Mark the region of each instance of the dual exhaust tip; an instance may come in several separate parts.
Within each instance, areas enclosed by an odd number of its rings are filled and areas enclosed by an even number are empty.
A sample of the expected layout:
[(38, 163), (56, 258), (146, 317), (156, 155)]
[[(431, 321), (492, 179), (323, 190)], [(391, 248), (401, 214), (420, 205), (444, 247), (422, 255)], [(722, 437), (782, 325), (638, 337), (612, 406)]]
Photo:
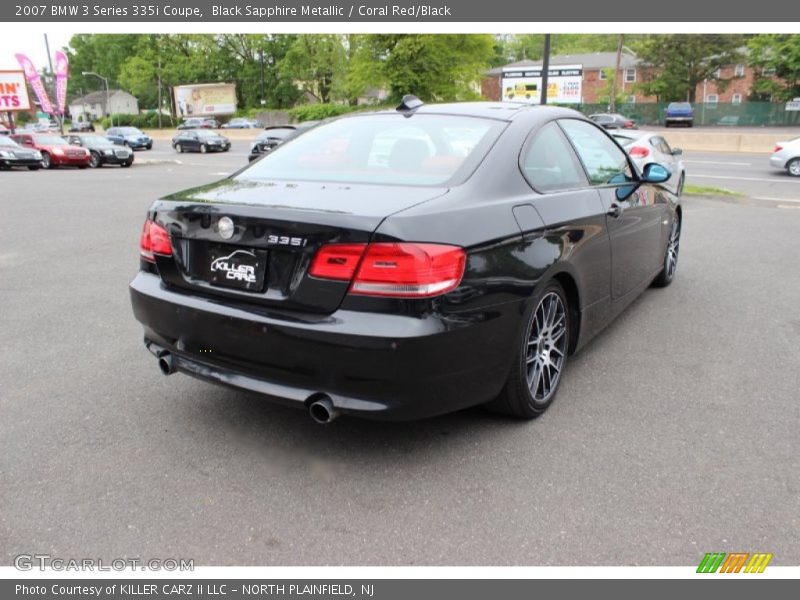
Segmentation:
[[(327, 424), (331, 422), (339, 416), (339, 412), (335, 407), (330, 397), (324, 394), (319, 393), (312, 395), (309, 399), (314, 398), (310, 403), (307, 401), (308, 412), (311, 417), (316, 423), (323, 424)], [(172, 354), (168, 352), (163, 352), (158, 355), (157, 360), (158, 367), (162, 374), (166, 376), (176, 372), (176, 366)]]

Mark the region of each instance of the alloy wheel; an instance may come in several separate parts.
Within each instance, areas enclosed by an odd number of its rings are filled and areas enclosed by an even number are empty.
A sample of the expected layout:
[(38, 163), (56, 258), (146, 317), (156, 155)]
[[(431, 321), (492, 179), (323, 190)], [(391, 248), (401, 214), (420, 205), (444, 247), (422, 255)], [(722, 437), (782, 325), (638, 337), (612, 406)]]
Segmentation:
[(559, 294), (551, 291), (541, 299), (534, 313), (525, 356), (528, 388), (535, 403), (545, 403), (550, 399), (558, 385), (565, 359), (567, 347), (567, 318), (565, 305)]
[(800, 176), (800, 159), (794, 159), (789, 163), (788, 167), (788, 171), (791, 175), (796, 177)]
[(668, 279), (672, 279), (676, 271), (680, 240), (680, 228), (678, 218), (674, 218), (667, 248), (666, 266), (666, 274)]

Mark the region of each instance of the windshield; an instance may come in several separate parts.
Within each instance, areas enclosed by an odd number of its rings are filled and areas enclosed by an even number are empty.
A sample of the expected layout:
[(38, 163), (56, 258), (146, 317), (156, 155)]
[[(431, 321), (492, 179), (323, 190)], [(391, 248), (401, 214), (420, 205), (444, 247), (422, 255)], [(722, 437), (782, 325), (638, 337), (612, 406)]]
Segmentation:
[(68, 145), (67, 141), (59, 136), (35, 136), (35, 142), (39, 144), (48, 145)]
[(0, 146), (9, 147), (18, 147), (18, 145), (15, 141), (4, 135), (0, 137)]
[(113, 143), (108, 139), (104, 137), (100, 136), (85, 136), (81, 138), (85, 144), (97, 146), (102, 145), (113, 145)]
[(216, 138), (221, 137), (216, 133), (211, 131), (203, 130), (199, 130), (195, 132), (194, 133), (200, 138)]
[(123, 135), (143, 135), (143, 132), (137, 128), (133, 127), (124, 127), (120, 129), (120, 131)]
[[(437, 185), (453, 179), (462, 167), (475, 166), (486, 153), (503, 128), (503, 123), (480, 118), (438, 115), (415, 115), (409, 119), (398, 114), (361, 116), (341, 119), (314, 128), (277, 149), (242, 172), (238, 179), (268, 179), (409, 185)], [(462, 173), (461, 181), (467, 176)]]

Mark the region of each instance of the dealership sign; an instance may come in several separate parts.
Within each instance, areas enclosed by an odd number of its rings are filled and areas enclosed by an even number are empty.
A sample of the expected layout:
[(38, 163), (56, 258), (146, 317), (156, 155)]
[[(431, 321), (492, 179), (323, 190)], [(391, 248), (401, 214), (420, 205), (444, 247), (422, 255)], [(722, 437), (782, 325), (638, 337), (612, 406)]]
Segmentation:
[(22, 111), (31, 110), (30, 101), (23, 71), (0, 71), (0, 111)]
[(182, 118), (203, 116), (226, 115), (235, 114), (237, 106), (235, 84), (221, 83), (217, 84), (202, 84), (177, 86), (173, 88), (176, 113), (178, 117)]
[[(542, 83), (542, 67), (524, 68), (507, 67), (503, 69), (501, 82), (502, 96), (504, 100), (539, 103)], [(548, 80), (547, 99), (548, 103), (561, 104), (578, 104), (582, 102), (582, 88), (583, 70), (582, 65), (561, 65), (548, 68)]]

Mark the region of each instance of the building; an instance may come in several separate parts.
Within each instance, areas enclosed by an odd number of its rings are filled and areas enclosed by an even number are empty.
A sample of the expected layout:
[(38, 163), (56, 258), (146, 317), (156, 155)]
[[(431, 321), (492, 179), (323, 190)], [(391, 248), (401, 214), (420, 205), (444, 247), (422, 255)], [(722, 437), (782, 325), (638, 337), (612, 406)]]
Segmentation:
[(139, 114), (138, 100), (132, 95), (124, 91), (111, 89), (108, 93), (108, 98), (105, 90), (93, 92), (74, 99), (69, 103), (69, 110), (72, 119), (80, 121), (87, 120), (93, 121), (112, 114), (119, 114), (134, 115)]
[[(559, 71), (559, 67), (569, 67), (580, 74), (571, 78), (570, 84), (579, 84), (572, 87), (573, 95), (571, 103), (580, 104), (591, 104), (599, 102), (598, 98), (608, 89), (607, 70), (613, 70), (616, 63), (616, 52), (597, 52), (596, 53), (574, 54), (552, 56), (550, 60), (550, 71), (552, 75)], [(482, 95), (489, 100), (499, 100), (504, 97), (502, 88), (504, 76), (512, 75), (509, 79), (517, 77), (522, 81), (529, 78), (536, 79), (541, 73), (542, 61), (523, 60), (492, 69), (487, 72), (481, 88)], [(620, 69), (617, 76), (619, 93), (629, 93), (628, 101), (650, 101), (636, 90), (634, 84), (641, 82), (646, 70), (640, 65), (636, 56), (628, 53), (622, 53), (620, 63)], [(558, 76), (550, 80), (551, 87)]]
[[(550, 61), (550, 73), (558, 78), (560, 67), (571, 67), (580, 72), (580, 80), (577, 87), (581, 92), (573, 98), (559, 103), (594, 104), (606, 102), (609, 94), (608, 78), (616, 63), (616, 52), (591, 53), (553, 56)], [(714, 78), (698, 84), (695, 96), (696, 102), (712, 104), (720, 103), (741, 104), (748, 101), (758, 74), (757, 70), (744, 63), (728, 65), (718, 70)], [(542, 61), (523, 60), (492, 69), (486, 73), (482, 86), (482, 95), (490, 101), (508, 97), (501, 88), (505, 79), (507, 89), (514, 76), (525, 82), (527, 74), (535, 86), (535, 76), (541, 76)], [(624, 95), (625, 101), (631, 103), (641, 102), (652, 103), (658, 100), (652, 96), (646, 96), (639, 91), (636, 84), (648, 81), (658, 74), (656, 70), (643, 64), (634, 54), (623, 52), (617, 77), (618, 94)], [(770, 76), (770, 73), (764, 72), (761, 76)], [(553, 96), (549, 89), (548, 96)]]

